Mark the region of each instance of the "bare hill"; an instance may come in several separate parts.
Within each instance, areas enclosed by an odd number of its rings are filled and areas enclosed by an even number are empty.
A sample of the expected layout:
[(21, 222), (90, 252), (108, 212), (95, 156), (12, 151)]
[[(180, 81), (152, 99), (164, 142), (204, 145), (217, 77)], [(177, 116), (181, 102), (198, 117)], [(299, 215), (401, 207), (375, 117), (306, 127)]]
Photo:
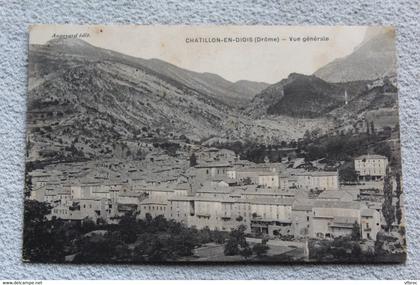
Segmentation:
[(314, 75), (328, 82), (345, 82), (361, 80), (373, 80), (388, 75), (395, 75), (396, 67), (395, 31), (391, 29), (381, 33), (376, 32), (359, 46), (356, 50), (349, 55), (343, 58), (337, 59), (316, 71)]

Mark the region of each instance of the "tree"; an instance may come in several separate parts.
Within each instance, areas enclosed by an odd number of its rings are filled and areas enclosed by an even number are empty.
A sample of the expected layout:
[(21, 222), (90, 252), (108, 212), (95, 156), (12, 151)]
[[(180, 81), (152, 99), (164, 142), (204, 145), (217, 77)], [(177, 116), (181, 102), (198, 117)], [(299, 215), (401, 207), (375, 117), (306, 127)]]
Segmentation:
[(311, 139), (311, 134), (309, 130), (306, 130), (303, 137), (304, 141), (310, 141)]
[(88, 237), (84, 237), (79, 241), (79, 245), (80, 251), (74, 261), (78, 263), (108, 263), (113, 261), (117, 259), (127, 261), (130, 255), (126, 246), (121, 240), (121, 238), (118, 232), (114, 232), (103, 235), (95, 235)]
[(263, 243), (259, 244), (255, 244), (252, 249), (252, 250), (254, 253), (255, 254), (259, 257), (260, 257), (266, 254), (269, 248), (266, 244), (262, 244)]
[(24, 209), (24, 219), (23, 242), (23, 259), (35, 262), (63, 262), (63, 252), (64, 246), (62, 238), (56, 234), (56, 231), (53, 231), (52, 222), (48, 221), (46, 217), (51, 211), (51, 207), (46, 203), (30, 200), (25, 200)]
[(370, 132), (369, 123), (366, 119), (366, 131), (367, 135), (370, 135)]
[(396, 206), (396, 217), (398, 224), (401, 224), (402, 216), (402, 211), (400, 203), (401, 203), (401, 198), (400, 198), (402, 193), (401, 184), (401, 177), (400, 173), (397, 173), (396, 176), (396, 187), (395, 194), (397, 199)]
[(400, 206), (400, 202), (398, 199), (396, 207), (396, 218), (397, 222), (400, 226), (401, 223), (402, 217), (402, 210)]
[(83, 233), (87, 233), (92, 231), (95, 230), (96, 226), (95, 222), (91, 219), (91, 218), (87, 217), (83, 219), (81, 223), (81, 232)]
[(359, 224), (356, 220), (353, 225), (351, 236), (351, 240), (356, 241), (360, 241), (361, 237), (361, 229)]
[(190, 165), (190, 167), (195, 167), (193, 166), (197, 165), (197, 158), (195, 154), (196, 153), (192, 153), (189, 159)]
[(30, 197), (31, 193), (31, 192), (33, 189), (32, 177), (33, 176), (29, 175), (28, 166), (25, 170), (25, 179), (24, 194), (25, 198)]
[(211, 235), (211, 231), (208, 226), (206, 226), (198, 232), (198, 237), (201, 244), (205, 244), (211, 242), (212, 240)]
[(241, 252), (245, 250), (246, 251), (242, 253), (246, 255), (248, 254), (248, 250), (245, 248), (249, 248), (249, 246), (245, 238), (245, 232), (246, 228), (244, 225), (240, 225), (237, 229), (232, 230), (229, 235), (229, 238), (226, 244), (225, 243), (224, 254), (227, 256), (231, 256), (240, 254)]
[(383, 188), (384, 196), (384, 201), (382, 207), (382, 213), (385, 219), (386, 224), (386, 228), (385, 228), (388, 232), (391, 230), (392, 224), (395, 220), (395, 210), (393, 205), (392, 204), (392, 195), (393, 189), (390, 177), (389, 169), (387, 167), (386, 175), (384, 179), (384, 190)]
[(247, 177), (243, 179), (243, 184), (246, 185), (251, 185), (252, 183), (252, 179), (249, 177)]
[(231, 238), (230, 238), (225, 245), (224, 250), (224, 254), (227, 256), (233, 256), (238, 254), (239, 252), (238, 244), (237, 241)]
[(371, 134), (375, 134), (375, 129), (373, 120), (370, 124)]
[(136, 159), (141, 160), (143, 156), (141, 149), (139, 148), (136, 153)]
[(339, 170), (339, 175), (340, 181), (347, 181), (352, 182), (357, 181), (357, 176), (356, 172), (353, 167), (344, 167)]
[(389, 159), (391, 158), (392, 151), (390, 147), (387, 143), (380, 143), (382, 144), (378, 144), (374, 149), (375, 153), (385, 156)]
[(252, 256), (253, 251), (252, 250), (249, 246), (250, 245), (246, 245), (241, 251), (240, 249), (240, 255), (244, 257), (246, 259), (247, 259), (251, 256)]
[(132, 212), (128, 212), (120, 219), (119, 224), (121, 235), (122, 240), (126, 243), (131, 243), (135, 242), (137, 238), (136, 233), (137, 235), (137, 226), (136, 213)]
[(396, 175), (396, 187), (395, 194), (398, 200), (399, 198), (400, 200), (401, 193), (402, 195), (401, 180), (401, 175), (402, 174), (398, 173)]

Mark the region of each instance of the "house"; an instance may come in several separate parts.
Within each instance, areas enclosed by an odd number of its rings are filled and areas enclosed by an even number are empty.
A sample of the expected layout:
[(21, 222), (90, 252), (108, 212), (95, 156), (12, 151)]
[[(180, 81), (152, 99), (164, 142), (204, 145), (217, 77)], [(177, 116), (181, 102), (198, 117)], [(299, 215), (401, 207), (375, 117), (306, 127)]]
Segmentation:
[(361, 210), (361, 224), (362, 238), (365, 239), (369, 239), (376, 240), (376, 236), (378, 232), (379, 232), (381, 228), (380, 223), (380, 213), (374, 209), (367, 208)]
[(260, 185), (270, 188), (278, 188), (279, 184), (279, 178), (277, 174), (272, 172), (263, 172), (257, 174), (257, 184)]
[(152, 218), (154, 218), (158, 216), (164, 216), (166, 212), (167, 202), (168, 201), (164, 201), (156, 199), (147, 198), (140, 202), (139, 206), (140, 212), (140, 218), (144, 219), (148, 213)]
[(88, 217), (94, 220), (95, 221), (99, 218), (101, 218), (107, 220), (108, 217), (111, 212), (112, 204), (110, 204), (108, 200), (104, 198), (83, 198), (81, 199), (80, 200), (80, 209), (81, 217), (83, 218)]
[(326, 201), (315, 201), (315, 202), (312, 208), (312, 216), (310, 219), (310, 225), (309, 236), (312, 238), (318, 238), (322, 239), (327, 238), (334, 238), (342, 236), (348, 236), (352, 234), (353, 228), (356, 221), (361, 228), (361, 237), (364, 239), (369, 239), (376, 240), (376, 235), (380, 228), (380, 215), (376, 210), (367, 208), (367, 206), (358, 202)]
[(215, 183), (211, 181), (207, 181), (203, 183), (202, 187), (196, 190), (196, 197), (226, 198), (228, 198), (232, 190), (227, 183), (223, 182), (224, 181)]
[(251, 223), (250, 227), (252, 232), (264, 234), (271, 236), (271, 237), (281, 235), (292, 235), (292, 210), (293, 198), (277, 198), (273, 199), (269, 198), (255, 198), (253, 199), (249, 199), (249, 204), (251, 207)]
[(205, 180), (213, 177), (220, 176), (220, 175), (227, 176), (227, 172), (230, 168), (231, 170), (231, 165), (229, 163), (225, 162), (208, 162), (210, 163), (205, 163), (199, 164), (195, 166), (195, 175), (197, 179), (201, 180)]
[(50, 218), (54, 217), (58, 219), (67, 220), (77, 221), (81, 221), (84, 217), (82, 217), (80, 209), (72, 209), (71, 207), (63, 205), (59, 205), (55, 207), (51, 210)]
[(68, 187), (64, 187), (57, 189), (56, 196), (57, 201), (59, 201), (60, 205), (70, 206), (73, 202), (72, 196), (71, 195), (70, 186), (66, 186)]
[(155, 185), (152, 185), (148, 186), (137, 186), (132, 190), (135, 192), (141, 192), (147, 194), (148, 197), (154, 199), (158, 200), (167, 201), (169, 197), (173, 195), (174, 193), (174, 189), (169, 187), (167, 186), (169, 185), (161, 185), (153, 186)]
[(285, 172), (284, 167), (280, 164), (275, 164), (267, 163), (262, 166), (246, 167), (241, 168), (237, 168), (234, 173), (235, 174), (230, 176), (240, 181), (244, 181), (248, 180), (253, 184), (275, 189), (288, 189), (288, 176)]
[(338, 190), (338, 172), (334, 171), (314, 171), (310, 172), (304, 171), (306, 172), (301, 172), (294, 174), (297, 179), (297, 188), (311, 189), (326, 190)]
[(312, 238), (318, 238), (322, 239), (327, 238), (332, 238), (351, 235), (354, 223), (356, 222), (360, 224), (360, 203), (356, 202), (326, 201), (316, 201), (312, 209), (312, 216), (310, 220), (310, 227), (309, 236)]
[(199, 161), (207, 162), (216, 161), (225, 161), (232, 162), (236, 159), (236, 155), (234, 151), (229, 150), (225, 149), (220, 149), (212, 147), (210, 148), (205, 148), (195, 153), (196, 156)]
[(194, 197), (186, 196), (173, 196), (168, 199), (166, 215), (166, 219), (173, 220), (189, 225), (190, 216), (194, 215), (195, 211), (194, 206)]
[(237, 217), (235, 212), (234, 205), (235, 199), (230, 198), (210, 197), (196, 197), (191, 205), (193, 206), (190, 216), (190, 221), (188, 225), (197, 227), (199, 229), (206, 227), (208, 227), (212, 230), (216, 230), (216, 229), (224, 231), (230, 230), (236, 227), (239, 224), (236, 220)]
[(334, 190), (324, 191), (318, 195), (317, 199), (321, 200), (340, 201), (344, 201), (348, 202), (357, 200), (359, 195), (358, 196), (360, 190), (356, 189), (352, 191), (350, 190)]
[(29, 199), (31, 200), (35, 200), (39, 202), (44, 202), (45, 200), (45, 196), (46, 188), (44, 187), (40, 187), (40, 188), (30, 191), (30, 195)]
[(380, 155), (372, 154), (365, 155), (359, 156), (354, 159), (354, 166), (355, 170), (359, 177), (359, 179), (366, 180), (375, 180), (382, 179), (386, 174), (388, 163), (388, 158), (384, 156)]
[(294, 237), (297, 238), (308, 237), (310, 228), (310, 221), (312, 218), (312, 210), (314, 201), (309, 199), (302, 199), (304, 200), (295, 201), (292, 207), (292, 228)]

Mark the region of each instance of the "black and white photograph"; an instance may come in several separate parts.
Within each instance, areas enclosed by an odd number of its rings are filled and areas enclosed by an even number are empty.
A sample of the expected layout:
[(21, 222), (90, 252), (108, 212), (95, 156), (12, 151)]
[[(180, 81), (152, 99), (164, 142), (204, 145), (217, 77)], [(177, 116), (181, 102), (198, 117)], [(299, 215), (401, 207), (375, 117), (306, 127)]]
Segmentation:
[(405, 263), (407, 250), (405, 228), (404, 194), (402, 184), (395, 28), (386, 26), (239, 26), (33, 25), (29, 30), (23, 241), (22, 258), (24, 262), (88, 264), (92, 263), (129, 264), (233, 262), (237, 263)]

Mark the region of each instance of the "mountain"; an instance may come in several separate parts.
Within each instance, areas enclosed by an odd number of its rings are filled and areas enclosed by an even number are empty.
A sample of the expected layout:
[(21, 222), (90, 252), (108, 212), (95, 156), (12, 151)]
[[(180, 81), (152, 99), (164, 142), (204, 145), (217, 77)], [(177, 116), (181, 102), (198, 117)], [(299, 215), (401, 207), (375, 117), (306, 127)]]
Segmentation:
[(147, 67), (161, 74), (175, 79), (180, 82), (214, 98), (220, 100), (226, 104), (233, 107), (246, 105), (253, 97), (269, 85), (266, 83), (247, 81), (240, 81), (233, 83), (225, 79), (218, 75), (210, 73), (199, 73), (183, 69), (158, 59), (152, 59), (142, 63)]
[(252, 101), (244, 112), (256, 118), (266, 115), (283, 115), (300, 118), (313, 118), (325, 116), (330, 111), (344, 104), (345, 99), (344, 94), (346, 91), (349, 100), (366, 88), (366, 81), (359, 81), (347, 83), (329, 83), (315, 76), (309, 76), (295, 73), (291, 73), (288, 78), (270, 86), (254, 97)]
[[(262, 143), (275, 143), (282, 139), (286, 140), (301, 137), (305, 130), (328, 125), (325, 119), (305, 121), (293, 118), (255, 119), (241, 114), (241, 102), (247, 102), (242, 98), (247, 97), (250, 103), (253, 94), (268, 86), (266, 84), (247, 81), (230, 82), (214, 74), (191, 72), (156, 59), (148, 60), (137, 58), (95, 47), (83, 41), (71, 39), (50, 41), (45, 45), (31, 45), (29, 49), (29, 59), (28, 110), (27, 117), (28, 133), (28, 161), (67, 161), (102, 158), (143, 158), (150, 153), (165, 151), (172, 153), (178, 148), (187, 149), (189, 141), (234, 141)], [(222, 94), (230, 94), (228, 98)]]
[(229, 89), (236, 93), (241, 94), (250, 100), (252, 100), (256, 94), (260, 93), (263, 90), (267, 88), (270, 84), (262, 82), (257, 82), (245, 80), (241, 80), (236, 82), (229, 88)]
[[(148, 154), (163, 151), (174, 155), (180, 148), (185, 155), (191, 146), (190, 141), (209, 144), (238, 141), (243, 143), (276, 144), (283, 140), (300, 139), (307, 130), (321, 129), (324, 133), (337, 127), (337, 119), (344, 113), (355, 122), (359, 120), (358, 116), (376, 108), (377, 103), (386, 108), (394, 108), (396, 100), (393, 96), (384, 97), (386, 93), (395, 93), (392, 80), (386, 83), (392, 87), (383, 88), (384, 82), (360, 81), (340, 83), (330, 83), (315, 76), (309, 76), (294, 73), (274, 85), (246, 81), (230, 82), (215, 74), (192, 72), (157, 59), (146, 60), (95, 47), (81, 40), (68, 39), (51, 41), (44, 45), (30, 45), (29, 52), (28, 114), (27, 118), (28, 132), (27, 139), (28, 161), (45, 160), (54, 162), (102, 158), (145, 158)], [(344, 92), (348, 95), (348, 106), (344, 101)], [(376, 90), (369, 93), (365, 90)], [(338, 122), (343, 125), (348, 123)]]
[(248, 81), (231, 82), (218, 75), (209, 73), (199, 73), (180, 68), (174, 65), (158, 59), (148, 59), (136, 58), (112, 51), (95, 47), (84, 41), (77, 39), (68, 39), (64, 40), (60, 39), (49, 41), (46, 45), (38, 48), (48, 52), (54, 51), (55, 53), (64, 55), (67, 57), (71, 55), (84, 58), (89, 61), (95, 60), (119, 62), (133, 66), (138, 65), (147, 70), (178, 84), (184, 85), (191, 89), (201, 93), (232, 107), (243, 106), (247, 104), (254, 96), (270, 84), (265, 83)]
[(200, 87), (192, 84), (186, 86), (187, 80), (182, 82), (166, 74), (159, 73), (154, 62), (133, 58), (109, 51), (97, 48), (78, 40), (51, 41), (45, 46), (30, 46), (28, 102), (28, 145), (37, 148), (30, 159), (66, 159), (71, 155), (78, 155), (90, 158), (100, 157), (114, 157), (117, 149), (122, 153), (144, 152), (153, 143), (161, 142), (170, 147), (170, 141), (181, 137), (199, 140), (204, 137), (219, 135), (232, 108), (216, 95), (211, 96)]
[(364, 41), (349, 55), (343, 58), (337, 59), (316, 71), (314, 75), (328, 82), (345, 82), (361, 80), (373, 80), (387, 75), (391, 75), (395, 74), (396, 68), (395, 29), (370, 29), (367, 33)]

